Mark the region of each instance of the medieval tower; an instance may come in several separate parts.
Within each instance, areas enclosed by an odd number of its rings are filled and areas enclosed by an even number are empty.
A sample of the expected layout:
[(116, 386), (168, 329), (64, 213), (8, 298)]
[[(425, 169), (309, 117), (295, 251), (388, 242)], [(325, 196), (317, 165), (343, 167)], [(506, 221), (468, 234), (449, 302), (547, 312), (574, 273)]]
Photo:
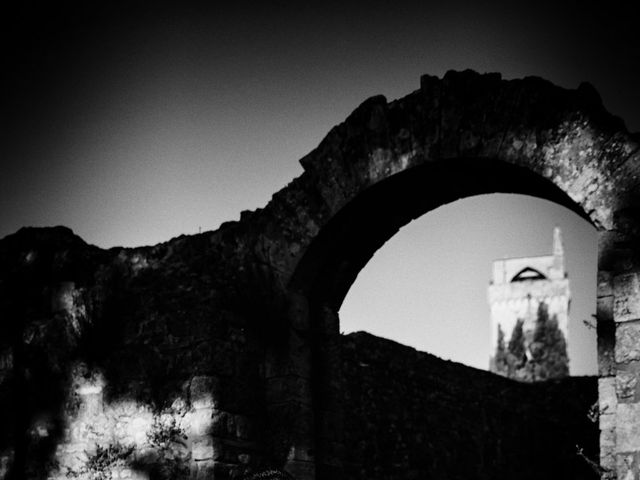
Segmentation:
[[(570, 298), (569, 278), (565, 269), (564, 252), (560, 227), (554, 227), (552, 254), (543, 256), (499, 259), (493, 262), (492, 277), (488, 291), (491, 320), (491, 352), (490, 371), (521, 379), (532, 379), (530, 372), (527, 376), (522, 374), (523, 369), (528, 362), (537, 361), (548, 356), (545, 352), (538, 354), (535, 350), (542, 343), (539, 324), (542, 316), (544, 321), (548, 318), (549, 328), (556, 329), (551, 334), (557, 340), (551, 340), (554, 346), (564, 351), (558, 353), (564, 358), (565, 365), (561, 371), (568, 373), (567, 345)], [(518, 349), (515, 345), (521, 338), (522, 346)], [(538, 341), (534, 346), (534, 331)], [(557, 373), (552, 376), (563, 376)], [(557, 361), (558, 355), (553, 356)]]

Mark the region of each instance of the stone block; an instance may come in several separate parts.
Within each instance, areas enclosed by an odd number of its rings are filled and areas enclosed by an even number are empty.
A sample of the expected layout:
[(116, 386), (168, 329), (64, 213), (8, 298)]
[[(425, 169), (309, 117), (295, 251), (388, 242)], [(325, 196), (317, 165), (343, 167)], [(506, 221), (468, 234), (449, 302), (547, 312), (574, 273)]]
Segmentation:
[(192, 405), (195, 410), (201, 409), (214, 409), (218, 407), (218, 403), (212, 394), (205, 394), (199, 397), (192, 398)]
[(640, 451), (640, 403), (623, 403), (618, 405), (616, 419), (616, 447), (618, 453)]
[(625, 453), (617, 455), (616, 468), (618, 480), (640, 480), (640, 464), (637, 453)]
[(616, 376), (616, 390), (618, 401), (622, 401), (630, 399), (634, 399), (636, 393), (637, 381), (637, 376), (635, 372), (627, 372), (619, 371)]
[(640, 281), (638, 273), (629, 273), (614, 277), (614, 306), (613, 304), (614, 320), (617, 322), (625, 322), (640, 319)]
[(632, 361), (640, 360), (640, 322), (626, 322), (616, 325), (615, 359), (617, 363), (628, 363)]
[(191, 450), (192, 458), (197, 461), (202, 460), (214, 460), (220, 455), (220, 451), (219, 444), (214, 443), (213, 439), (208, 436), (204, 436), (194, 440), (192, 443)]
[(190, 434), (198, 436), (207, 434), (211, 432), (213, 422), (214, 410), (209, 408), (204, 408), (188, 412), (185, 418)]
[(601, 417), (601, 423), (602, 421), (602, 416), (608, 414), (612, 414), (616, 412), (617, 401), (616, 392), (616, 381), (615, 377), (607, 377), (598, 379), (598, 389), (599, 409)]

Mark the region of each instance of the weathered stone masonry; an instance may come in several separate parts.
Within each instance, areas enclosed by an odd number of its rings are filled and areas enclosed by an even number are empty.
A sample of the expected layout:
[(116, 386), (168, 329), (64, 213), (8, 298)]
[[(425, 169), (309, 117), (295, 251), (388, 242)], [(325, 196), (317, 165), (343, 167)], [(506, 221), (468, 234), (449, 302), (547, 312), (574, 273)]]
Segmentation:
[[(152, 247), (102, 250), (89, 246), (64, 229), (25, 229), (0, 241), (0, 401), (16, 407), (0, 412), (0, 472), (34, 469), (55, 476), (112, 463), (122, 477), (151, 474), (158, 465), (195, 478), (229, 478), (260, 465), (283, 465), (301, 478), (338, 478), (344, 469), (344, 416), (340, 380), (339, 306), (359, 271), (380, 246), (408, 221), (455, 199), (482, 193), (505, 192), (531, 194), (565, 205), (586, 217), (600, 230), (598, 308), (600, 388), (601, 463), (613, 477), (640, 479), (640, 399), (637, 380), (640, 373), (640, 291), (639, 138), (627, 132), (622, 121), (606, 112), (594, 88), (586, 84), (567, 91), (538, 78), (504, 81), (498, 75), (449, 72), (443, 79), (422, 76), (420, 89), (392, 103), (380, 96), (368, 99), (341, 124), (332, 129), (318, 147), (301, 160), (305, 172), (276, 194), (264, 209), (242, 213), (240, 221), (222, 225), (217, 231), (179, 238)], [(103, 416), (108, 436), (93, 433), (82, 419), (91, 412)], [(92, 451), (81, 450), (75, 440), (93, 443)], [(37, 453), (50, 463), (26, 462)]]

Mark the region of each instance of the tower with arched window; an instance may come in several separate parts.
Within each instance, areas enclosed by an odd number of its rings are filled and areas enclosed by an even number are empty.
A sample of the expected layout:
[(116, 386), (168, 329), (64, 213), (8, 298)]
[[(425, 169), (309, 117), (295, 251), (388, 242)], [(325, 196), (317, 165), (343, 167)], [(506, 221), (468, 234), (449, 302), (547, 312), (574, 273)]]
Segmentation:
[(545, 303), (548, 318), (552, 318), (568, 343), (568, 323), (570, 303), (570, 292), (568, 275), (565, 269), (564, 252), (560, 227), (554, 227), (552, 254), (543, 256), (498, 259), (493, 262), (492, 277), (488, 290), (491, 320), (491, 354), (490, 369), (497, 373), (504, 373), (504, 369), (495, 363), (503, 344), (507, 348), (518, 323), (522, 330), (525, 347), (523, 352), (527, 357), (531, 356), (530, 346), (538, 317), (540, 305)]

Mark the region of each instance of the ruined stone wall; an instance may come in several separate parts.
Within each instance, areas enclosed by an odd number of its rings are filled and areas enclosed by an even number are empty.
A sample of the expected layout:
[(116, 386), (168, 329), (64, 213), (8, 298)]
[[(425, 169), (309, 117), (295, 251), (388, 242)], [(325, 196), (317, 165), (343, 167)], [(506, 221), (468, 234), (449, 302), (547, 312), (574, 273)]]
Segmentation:
[[(245, 318), (251, 313), (220, 291), (208, 273), (197, 272), (196, 264), (212, 260), (195, 247), (203, 238), (180, 239), (153, 248), (100, 250), (85, 244), (68, 229), (26, 229), (0, 242), (3, 290), (3, 311), (0, 382), (0, 474), (0, 478), (101, 479), (183, 478), (188, 479), (235, 478), (273, 463), (266, 431), (279, 428), (268, 420), (265, 385), (270, 365), (264, 344), (270, 333)], [(468, 478), (501, 478), (490, 472), (517, 472), (522, 462), (532, 462), (536, 443), (548, 444), (547, 432), (557, 436), (561, 427), (592, 456), (594, 424), (588, 424), (585, 411), (595, 395), (588, 380), (565, 388), (562, 403), (554, 404), (559, 394), (545, 390), (539, 397), (484, 372), (456, 365), (368, 335), (354, 335), (343, 338), (343, 391), (346, 478), (420, 478), (459, 470)], [(581, 471), (585, 469), (565, 443), (553, 451)], [(550, 427), (548, 413), (568, 407), (577, 414), (556, 418)], [(532, 408), (537, 413), (533, 422), (520, 425)], [(523, 440), (535, 443), (506, 448)], [(455, 453), (462, 451), (466, 456), (463, 463)]]
[(599, 479), (595, 470), (577, 452), (578, 447), (590, 461), (598, 462), (598, 418), (589, 418), (598, 397), (596, 377), (577, 377), (535, 384), (525, 384), (439, 358), (363, 332), (343, 336), (345, 423), (345, 478), (376, 480), (440, 478), (455, 479)]
[(144, 249), (102, 251), (85, 244), (68, 229), (24, 229), (0, 243), (3, 321), (0, 338), (0, 478), (140, 478), (211, 478), (214, 472), (221, 478), (230, 478), (261, 465), (264, 459), (262, 434), (266, 420), (264, 393), (264, 336), (245, 320), (242, 309), (233, 306), (228, 296), (219, 294), (219, 284), (211, 278), (211, 268), (190, 264), (211, 261), (211, 251), (189, 258), (198, 238)]
[[(214, 231), (175, 239), (152, 247), (102, 250), (87, 245), (65, 228), (22, 230), (0, 241), (0, 402), (9, 407), (0, 409), (0, 474), (32, 470), (34, 479), (65, 464), (60, 454), (82, 457), (78, 444), (92, 442), (85, 465), (117, 464), (124, 475), (151, 473), (151, 458), (163, 457), (167, 442), (180, 453), (158, 463), (175, 469), (187, 464), (191, 478), (232, 478), (264, 464), (283, 466), (304, 480), (335, 478), (340, 473), (342, 453), (340, 419), (344, 410), (338, 386), (341, 370), (338, 309), (350, 286), (376, 250), (412, 219), (455, 199), (483, 193), (506, 192), (533, 195), (564, 205), (589, 219), (601, 231), (599, 253), (598, 328), (601, 404), (601, 461), (612, 477), (640, 479), (640, 416), (638, 327), (640, 309), (640, 137), (629, 133), (620, 119), (607, 113), (596, 91), (588, 83), (568, 91), (536, 77), (505, 81), (499, 75), (449, 71), (443, 78), (422, 76), (419, 89), (393, 102), (379, 95), (366, 100), (300, 161), (305, 172), (272, 197), (268, 205)], [(153, 453), (132, 457), (127, 451), (132, 441)], [(98, 415), (105, 434), (92, 432), (86, 426)], [(134, 411), (145, 421), (133, 424)]]
[(607, 362), (601, 362), (601, 377), (599, 381), (599, 392), (601, 419), (601, 464), (611, 472), (616, 472), (619, 479), (636, 479), (640, 477), (640, 384), (639, 380), (640, 374), (640, 274), (632, 272), (628, 272), (613, 276), (601, 274), (599, 278), (598, 301), (598, 312), (602, 322), (599, 338), (599, 347), (605, 352), (607, 345), (615, 344), (614, 351), (604, 357)]

